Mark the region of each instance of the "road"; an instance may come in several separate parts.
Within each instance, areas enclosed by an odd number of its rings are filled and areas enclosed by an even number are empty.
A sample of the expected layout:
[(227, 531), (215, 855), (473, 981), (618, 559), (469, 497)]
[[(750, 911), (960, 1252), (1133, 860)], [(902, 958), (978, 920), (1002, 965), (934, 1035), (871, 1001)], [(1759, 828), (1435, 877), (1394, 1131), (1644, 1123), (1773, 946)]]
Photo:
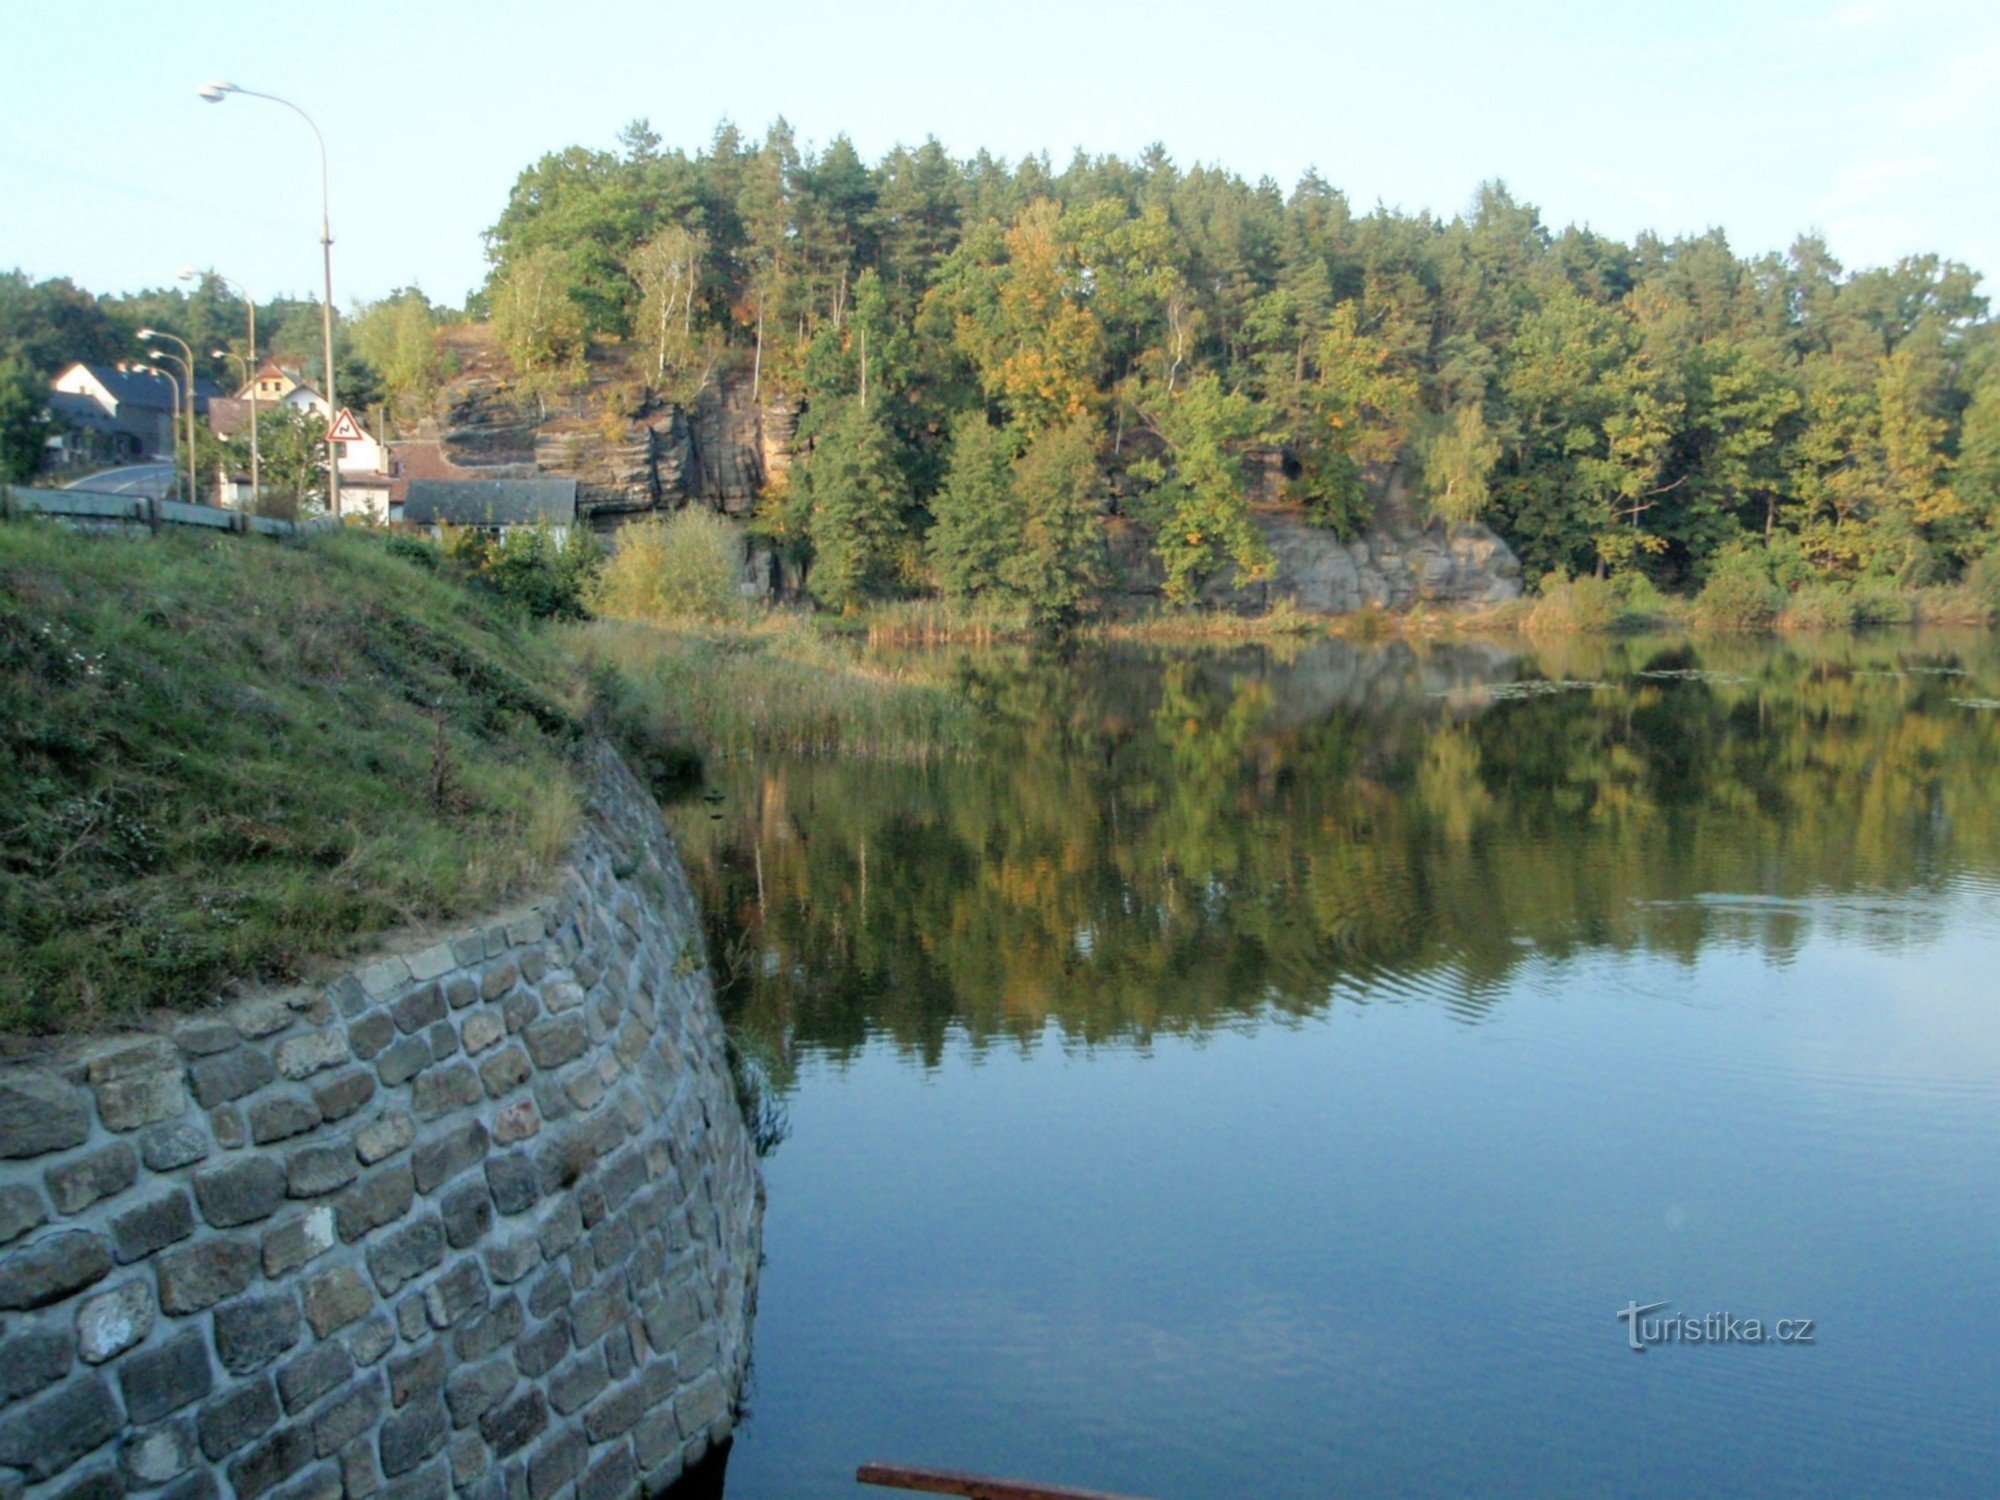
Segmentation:
[(72, 482), (63, 488), (83, 491), (160, 498), (169, 498), (176, 481), (176, 469), (168, 463), (148, 463), (102, 471)]

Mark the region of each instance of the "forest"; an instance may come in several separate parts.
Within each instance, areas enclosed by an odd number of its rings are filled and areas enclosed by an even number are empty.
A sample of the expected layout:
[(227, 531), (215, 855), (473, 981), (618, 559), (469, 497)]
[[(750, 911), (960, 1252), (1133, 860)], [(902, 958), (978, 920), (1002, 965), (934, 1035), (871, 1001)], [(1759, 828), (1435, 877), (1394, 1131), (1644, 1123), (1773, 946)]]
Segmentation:
[[(1556, 230), (1496, 182), (1454, 218), (1354, 206), (1316, 173), (1287, 190), (1203, 164), (1182, 169), (1157, 144), (1134, 158), (954, 158), (934, 139), (867, 163), (845, 136), (815, 150), (779, 121), (759, 141), (726, 124), (697, 152), (669, 148), (639, 120), (608, 150), (568, 147), (524, 169), (486, 236), (491, 273), (462, 315), (489, 320), (528, 394), (574, 392), (609, 369), (648, 400), (687, 402), (725, 371), (803, 407), (797, 463), (752, 523), (809, 566), (812, 594), (830, 608), (927, 593), (1064, 620), (1089, 611), (1103, 578), (1102, 514), (1128, 515), (1151, 535), (1171, 601), (1188, 602), (1218, 573), (1254, 580), (1270, 563), (1253, 514), (1254, 474), (1282, 473), (1282, 500), (1343, 538), (1365, 529), (1397, 469), (1419, 522), (1486, 522), (1511, 544), (1529, 576), (1637, 576), (1666, 591), (1694, 591), (1721, 565), (1746, 563), (1784, 588), (1949, 583), (1989, 550), (2000, 527), (2000, 344), (1974, 269), (1930, 254), (1850, 272), (1810, 233), (1783, 254), (1738, 255), (1721, 232), (1627, 243), (1576, 225)], [(343, 319), (343, 389), (414, 415), (448, 374), (432, 332), (445, 312), (408, 290)], [(33, 365), (31, 306), (44, 290), (17, 275), (0, 279), (0, 364)], [(209, 281), (178, 310), (228, 333), (228, 289)], [(131, 310), (176, 328), (175, 292)], [(309, 349), (301, 315), (271, 324)]]

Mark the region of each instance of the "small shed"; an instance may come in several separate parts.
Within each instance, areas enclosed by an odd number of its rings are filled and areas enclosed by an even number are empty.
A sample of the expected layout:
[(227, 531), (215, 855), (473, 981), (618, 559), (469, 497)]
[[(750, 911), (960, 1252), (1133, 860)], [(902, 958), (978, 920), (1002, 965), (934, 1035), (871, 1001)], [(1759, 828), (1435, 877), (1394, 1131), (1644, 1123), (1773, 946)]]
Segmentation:
[(573, 477), (541, 476), (530, 478), (486, 479), (409, 479), (398, 519), (440, 535), (444, 527), (474, 529), (502, 536), (518, 528), (546, 527), (558, 543), (564, 540), (577, 519), (578, 481)]

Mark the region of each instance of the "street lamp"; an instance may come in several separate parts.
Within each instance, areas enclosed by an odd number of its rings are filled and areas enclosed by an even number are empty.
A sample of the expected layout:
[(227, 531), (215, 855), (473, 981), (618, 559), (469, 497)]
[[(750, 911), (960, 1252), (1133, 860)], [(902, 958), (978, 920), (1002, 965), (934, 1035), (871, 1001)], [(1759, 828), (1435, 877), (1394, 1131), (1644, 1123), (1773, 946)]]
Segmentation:
[[(323, 324), (325, 396), (329, 411), (329, 435), (338, 405), (335, 387), (333, 328), (333, 287), (331, 273), (331, 243), (327, 160), (324, 139), (317, 125), (303, 109), (281, 97), (243, 88), (229, 82), (212, 81), (197, 88), (199, 96), (209, 103), (219, 103), (232, 94), (261, 99), (282, 105), (300, 116), (311, 129), (318, 145), (322, 172), (322, 235), (324, 282)], [(340, 514), (339, 445), (328, 436), (329, 513), (337, 518)]]
[[(184, 367), (187, 374), (186, 397), (186, 422), (190, 477), (189, 496), (190, 503), (199, 503), (198, 491), (194, 477), (195, 419), (194, 405), (195, 399), (195, 369), (193, 352), (187, 341), (169, 332), (148, 328), (140, 328), (136, 334), (142, 340), (165, 339), (177, 344), (183, 352)], [(158, 352), (148, 350), (149, 354), (156, 358), (162, 357)]]
[(200, 504), (196, 463), (194, 425), (191, 419), (195, 376), (191, 357), (187, 359), (160, 349), (149, 348), (144, 352), (153, 360), (168, 361), (181, 367), (184, 373), (190, 419), (187, 430), (188, 494), (190, 504)]
[(171, 372), (143, 363), (135, 362), (133, 367), (139, 370), (166, 378), (173, 388), (175, 409), (178, 415), (180, 404), (180, 383)]
[[(254, 384), (254, 373), (257, 367), (256, 309), (254, 300), (240, 283), (211, 269), (207, 274), (235, 289), (243, 298), (248, 309), (248, 357), (244, 360), (246, 372), (243, 386), (249, 390), (250, 412), (250, 451), (252, 492), (251, 511), (257, 510), (260, 496), (260, 463), (257, 406), (257, 395)], [(181, 280), (196, 280), (199, 274), (194, 267), (184, 267), (178, 275)], [(224, 357), (224, 351), (217, 350), (216, 357)]]

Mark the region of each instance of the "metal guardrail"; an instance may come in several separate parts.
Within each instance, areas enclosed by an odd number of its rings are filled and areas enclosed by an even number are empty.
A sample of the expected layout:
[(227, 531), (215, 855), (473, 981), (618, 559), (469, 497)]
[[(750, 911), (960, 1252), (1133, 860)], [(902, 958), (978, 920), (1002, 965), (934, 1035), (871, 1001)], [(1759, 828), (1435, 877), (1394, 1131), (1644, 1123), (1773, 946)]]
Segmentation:
[(39, 515), (93, 529), (136, 525), (153, 531), (163, 526), (191, 527), (219, 532), (293, 538), (339, 527), (342, 523), (329, 517), (292, 521), (254, 515), (247, 512), (169, 500), (153, 500), (146, 497), (76, 489), (48, 489), (20, 486), (0, 486), (0, 517)]

